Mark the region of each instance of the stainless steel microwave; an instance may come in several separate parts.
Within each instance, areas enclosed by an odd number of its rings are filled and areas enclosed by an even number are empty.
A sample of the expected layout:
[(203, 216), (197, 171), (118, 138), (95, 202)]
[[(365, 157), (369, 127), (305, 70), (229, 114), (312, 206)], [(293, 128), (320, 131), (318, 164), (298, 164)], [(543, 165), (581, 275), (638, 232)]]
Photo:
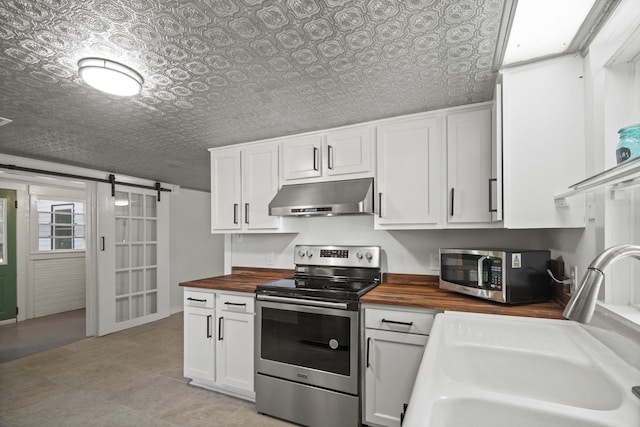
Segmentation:
[(545, 301), (551, 299), (553, 294), (553, 285), (547, 271), (550, 259), (550, 250), (477, 249), (440, 249), (440, 277), (439, 288), (507, 304), (516, 304)]

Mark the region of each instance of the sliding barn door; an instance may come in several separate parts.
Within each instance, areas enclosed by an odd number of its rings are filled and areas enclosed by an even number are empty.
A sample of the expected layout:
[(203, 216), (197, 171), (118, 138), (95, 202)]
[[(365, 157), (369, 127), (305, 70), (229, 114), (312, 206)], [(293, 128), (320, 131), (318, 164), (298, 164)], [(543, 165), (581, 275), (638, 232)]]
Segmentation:
[(98, 184), (98, 190), (98, 321), (98, 335), (103, 335), (167, 317), (170, 313), (169, 242), (169, 199), (167, 195), (158, 203), (156, 191), (116, 185), (115, 197), (109, 184)]

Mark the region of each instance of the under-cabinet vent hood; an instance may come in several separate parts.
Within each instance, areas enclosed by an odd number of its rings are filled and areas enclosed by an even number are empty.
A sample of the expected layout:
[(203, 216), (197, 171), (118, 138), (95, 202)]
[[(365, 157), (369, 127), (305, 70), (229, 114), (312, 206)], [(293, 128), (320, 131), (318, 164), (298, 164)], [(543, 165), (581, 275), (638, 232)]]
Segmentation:
[(355, 214), (370, 214), (374, 213), (373, 200), (373, 178), (289, 185), (283, 185), (269, 205), (269, 215), (276, 216), (300, 216), (321, 215), (325, 216)]

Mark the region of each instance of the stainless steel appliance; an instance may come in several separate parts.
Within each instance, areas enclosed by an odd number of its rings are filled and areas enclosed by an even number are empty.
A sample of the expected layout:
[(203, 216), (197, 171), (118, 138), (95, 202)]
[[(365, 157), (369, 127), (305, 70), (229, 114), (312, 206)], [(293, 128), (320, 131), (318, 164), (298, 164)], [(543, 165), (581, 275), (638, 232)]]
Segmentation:
[(502, 303), (514, 304), (545, 301), (552, 298), (553, 288), (551, 280), (546, 271), (550, 260), (550, 250), (479, 249), (440, 249), (440, 276), (439, 287), (445, 289)]
[(373, 178), (357, 179), (287, 185), (283, 185), (269, 205), (269, 215), (280, 216), (330, 216), (339, 215), (370, 214), (374, 213), (373, 184)]
[(255, 368), (256, 407), (259, 412), (308, 426), (336, 426), (347, 427), (360, 425), (359, 336), (359, 298), (381, 282), (380, 246), (296, 246), (294, 255), (295, 277), (259, 285), (256, 291), (256, 323)]

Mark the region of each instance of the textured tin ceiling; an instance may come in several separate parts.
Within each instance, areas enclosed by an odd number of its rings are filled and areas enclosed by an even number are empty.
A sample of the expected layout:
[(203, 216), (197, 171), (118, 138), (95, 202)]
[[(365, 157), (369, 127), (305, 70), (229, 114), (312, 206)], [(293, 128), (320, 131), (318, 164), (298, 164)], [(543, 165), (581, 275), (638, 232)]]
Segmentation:
[[(209, 189), (209, 168), (207, 148), (331, 127), (491, 99), (496, 76), (493, 65), (505, 0), (200, 0), (182, 1), (160, 0), (16, 0), (0, 2), (0, 115), (14, 121), (0, 128), (0, 153), (47, 160), (168, 182), (196, 189)], [(145, 78), (142, 94), (131, 99), (102, 94), (84, 84), (78, 76), (77, 61), (87, 56), (99, 56), (128, 64)]]

